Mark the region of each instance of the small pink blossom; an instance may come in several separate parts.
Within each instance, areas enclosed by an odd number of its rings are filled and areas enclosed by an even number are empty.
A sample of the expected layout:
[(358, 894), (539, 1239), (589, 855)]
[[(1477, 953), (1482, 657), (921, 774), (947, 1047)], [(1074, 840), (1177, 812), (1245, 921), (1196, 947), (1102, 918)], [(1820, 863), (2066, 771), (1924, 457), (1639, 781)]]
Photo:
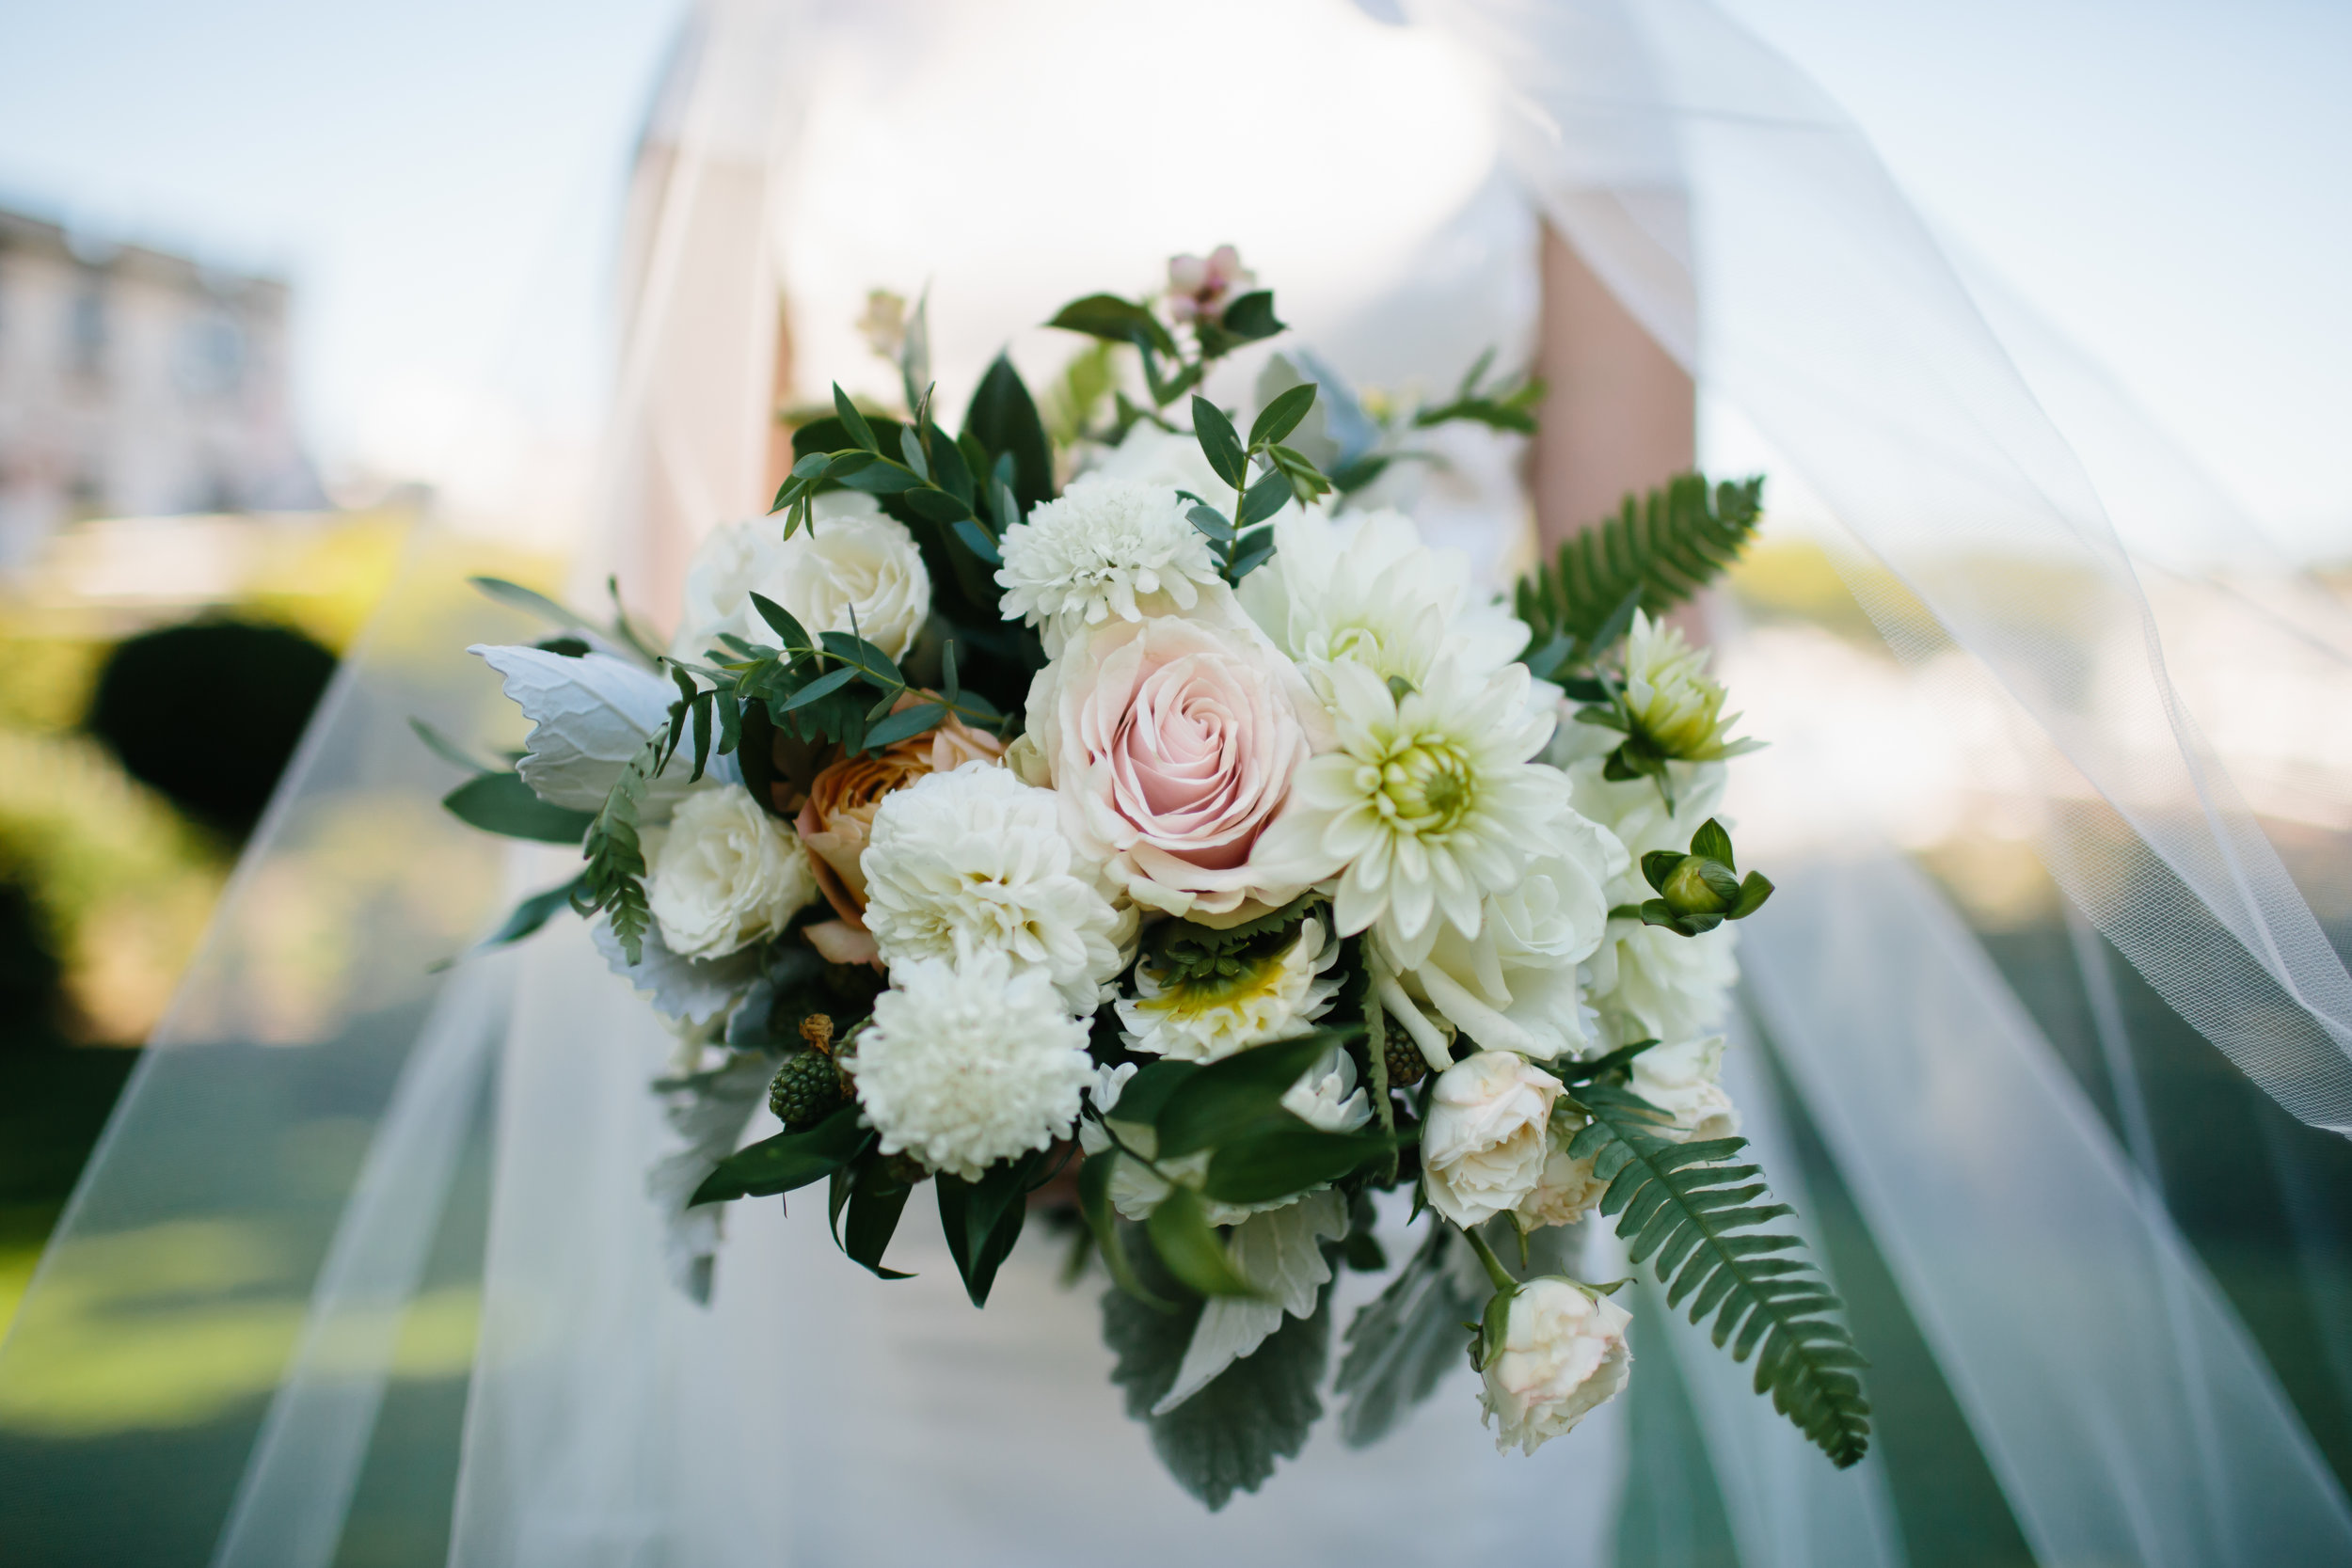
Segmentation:
[(1184, 253), (1171, 259), (1168, 264), (1168, 303), (1171, 313), (1178, 322), (1218, 321), (1232, 298), (1255, 285), (1255, 273), (1242, 267), (1236, 248), (1230, 245), (1217, 246), (1206, 259)]

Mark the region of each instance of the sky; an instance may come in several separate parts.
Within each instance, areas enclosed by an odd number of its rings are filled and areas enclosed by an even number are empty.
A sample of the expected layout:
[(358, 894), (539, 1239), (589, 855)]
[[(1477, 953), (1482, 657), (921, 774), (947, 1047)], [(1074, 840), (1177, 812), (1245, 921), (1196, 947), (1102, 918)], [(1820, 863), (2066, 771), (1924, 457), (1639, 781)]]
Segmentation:
[[(587, 450), (605, 372), (604, 297), (626, 160), (682, 0), (405, 0), (398, 7), (329, 0), (11, 0), (0, 6), (0, 199), (87, 229), (285, 274), (297, 287), (297, 402), (313, 448), (332, 477), (423, 477), (495, 504), (548, 453)], [(2352, 54), (2352, 8), (2324, 0), (1722, 0), (1731, 13), (1793, 57), (1858, 119), (1931, 221), (2100, 361), (2210, 471), (2298, 553), (2352, 557), (2352, 511), (2334, 461), (2352, 416), (2352, 293), (2342, 283), (2352, 243), (2352, 101), (2340, 77)]]

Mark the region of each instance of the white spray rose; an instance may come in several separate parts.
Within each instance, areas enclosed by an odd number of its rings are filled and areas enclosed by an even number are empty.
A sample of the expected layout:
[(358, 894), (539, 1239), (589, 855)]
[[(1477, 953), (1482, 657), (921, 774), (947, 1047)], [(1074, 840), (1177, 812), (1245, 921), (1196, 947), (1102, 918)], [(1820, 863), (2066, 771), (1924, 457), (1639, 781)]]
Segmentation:
[(1548, 1439), (1566, 1433), (1588, 1414), (1624, 1389), (1632, 1361), (1625, 1335), (1631, 1314), (1613, 1302), (1564, 1278), (1543, 1277), (1526, 1282), (1509, 1301), (1502, 1347), (1484, 1364), (1482, 1399), (1487, 1423), (1498, 1427), (1498, 1451), (1517, 1447), (1530, 1455)]
[(1738, 1110), (1719, 1082), (1725, 1039), (1720, 1035), (1652, 1047), (1634, 1059), (1629, 1086), (1631, 1091), (1674, 1117), (1674, 1127), (1655, 1129), (1661, 1134), (1681, 1142), (1734, 1136), (1741, 1126)]
[(1595, 1206), (1605, 1193), (1608, 1183), (1597, 1178), (1592, 1158), (1571, 1158), (1566, 1151), (1571, 1141), (1588, 1119), (1579, 1116), (1570, 1126), (1556, 1128), (1536, 1185), (1516, 1207), (1515, 1212), (1527, 1229), (1575, 1223)]
[(883, 514), (875, 499), (857, 491), (835, 491), (815, 498), (810, 525), (784, 540), (782, 518), (771, 517), (721, 527), (704, 539), (688, 569), (681, 619), (672, 655), (682, 659), (701, 660), (722, 632), (772, 645), (777, 635), (758, 614), (750, 595), (755, 591), (788, 611), (812, 637), (829, 631), (856, 632), (895, 659), (904, 657), (929, 617), (932, 588), (919, 550), (907, 527)]
[(794, 913), (817, 897), (817, 884), (803, 849), (789, 825), (762, 810), (746, 789), (732, 785), (700, 791), (682, 800), (648, 860), (647, 900), (668, 950), (688, 958), (713, 958), (775, 936)]
[(1437, 1081), (1422, 1140), (1423, 1182), (1429, 1203), (1442, 1216), (1466, 1229), (1518, 1206), (1539, 1183), (1548, 1153), (1549, 1116), (1565, 1086), (1558, 1080), (1513, 1053), (1481, 1052), (1451, 1066)]

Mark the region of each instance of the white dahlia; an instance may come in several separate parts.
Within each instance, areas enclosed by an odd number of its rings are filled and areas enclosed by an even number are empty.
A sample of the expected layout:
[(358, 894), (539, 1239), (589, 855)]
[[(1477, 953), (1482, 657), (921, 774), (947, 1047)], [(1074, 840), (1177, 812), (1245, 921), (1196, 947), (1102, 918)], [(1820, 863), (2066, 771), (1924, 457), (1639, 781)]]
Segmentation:
[(1389, 941), (1384, 927), (1373, 929), (1382, 1000), (1440, 1071), (1451, 1058), (1432, 1014), (1486, 1048), (1542, 1057), (1586, 1054), (1595, 1039), (1596, 1015), (1585, 995), (1581, 964), (1599, 948), (1609, 929), (1607, 888), (1628, 859), (1614, 836), (1563, 805), (1547, 832), (1526, 844), (1526, 873), (1517, 886), (1486, 897), (1479, 933), (1467, 937), (1449, 925), (1436, 926), (1416, 955)]
[(1706, 673), (1708, 654), (1689, 648), (1679, 631), (1662, 621), (1654, 623), (1637, 610), (1628, 638), (1625, 656), (1625, 705), (1645, 734), (1667, 757), (1694, 761), (1721, 760), (1757, 749), (1757, 741), (1731, 738), (1728, 733), (1740, 716), (1721, 714), (1726, 690)]
[(1132, 1051), (1180, 1060), (1215, 1062), (1249, 1047), (1300, 1035), (1327, 1011), (1341, 983), (1331, 973), (1341, 955), (1341, 943), (1327, 938), (1322, 921), (1311, 918), (1303, 923), (1293, 940), (1273, 952), (1235, 954), (1235, 972), (1186, 979), (1145, 962), (1136, 972), (1136, 995), (1116, 1003), (1125, 1042)]
[(1529, 630), (1495, 601), (1472, 590), (1468, 561), (1457, 552), (1434, 550), (1423, 544), (1414, 522), (1399, 512), (1381, 510), (1329, 518), (1319, 513), (1287, 512), (1276, 519), (1276, 556), (1236, 589), (1241, 604), (1284, 652), (1311, 670), (1343, 659), (1419, 685), (1441, 657), (1458, 664), (1472, 676), (1491, 675), (1519, 655), (1528, 641)]
[(1172, 610), (1188, 610), (1199, 602), (1202, 590), (1221, 583), (1206, 540), (1186, 518), (1187, 504), (1172, 487), (1133, 481), (1089, 477), (1074, 482), (1060, 499), (1035, 507), (1025, 521), (1007, 531), (1001, 545), (1004, 564), (997, 573), (1004, 616), (1044, 628), (1051, 653), (1073, 630), (1103, 623), (1114, 614), (1129, 622)]
[(1017, 972), (1042, 971), (1057, 989), (1068, 1012), (1090, 1014), (1125, 961), (1122, 948), (1133, 934), (1133, 914), (1117, 910), (1099, 886), (1094, 866), (1078, 857), (1059, 830), (1056, 799), (989, 762), (973, 762), (948, 772), (934, 772), (886, 797), (877, 811), (862, 863), (868, 889), (864, 919), (894, 977), (901, 966), (934, 958), (966, 965), (984, 954), (1001, 954)]
[(1013, 971), (1001, 954), (988, 952), (960, 969), (940, 960), (916, 960), (894, 971), (894, 988), (876, 998), (871, 1024), (857, 1038), (853, 1060), (855, 1094), (885, 1153), (910, 1153), (930, 1168), (975, 1180), (993, 1162), (1048, 1146), (1068, 1133), (1095, 1078), (1085, 1023), (1066, 1011), (1042, 970)]
[(1550, 715), (1529, 712), (1530, 675), (1516, 663), (1481, 680), (1442, 660), (1418, 685), (1400, 690), (1369, 667), (1343, 661), (1327, 673), (1339, 748), (1304, 763), (1292, 787), (1292, 805), (1260, 843), (1269, 872), (1288, 870), (1311, 882), (1338, 874), (1334, 924), (1341, 935), (1352, 935), (1381, 920), (1391, 943), (1412, 957), (1423, 950), (1440, 918), (1467, 936), (1481, 931), (1485, 896), (1515, 887), (1525, 872), (1526, 849), (1559, 808), (1565, 787), (1557, 771), (1534, 761), (1552, 728)]

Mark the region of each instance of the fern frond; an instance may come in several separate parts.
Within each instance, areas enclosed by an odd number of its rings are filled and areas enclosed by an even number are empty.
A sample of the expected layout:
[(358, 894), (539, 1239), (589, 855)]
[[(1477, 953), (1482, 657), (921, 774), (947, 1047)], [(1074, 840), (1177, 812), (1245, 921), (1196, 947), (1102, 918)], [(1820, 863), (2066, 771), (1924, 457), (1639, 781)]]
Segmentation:
[(1755, 1228), (1793, 1212), (1786, 1204), (1768, 1202), (1757, 1165), (1727, 1163), (1746, 1145), (1740, 1137), (1676, 1143), (1658, 1131), (1665, 1114), (1621, 1086), (1594, 1083), (1574, 1091), (1593, 1119), (1571, 1140), (1572, 1158), (1593, 1158), (1596, 1176), (1609, 1182), (1599, 1209), (1616, 1217), (1634, 1263), (1649, 1260), (1673, 1309), (1688, 1302), (1694, 1325), (1712, 1316), (1711, 1339), (1740, 1362), (1756, 1355), (1754, 1385), (1841, 1469), (1859, 1462), (1867, 1449), (1870, 1407), (1856, 1371), (1867, 1365), (1846, 1326), (1830, 1316), (1843, 1305), (1809, 1261), (1782, 1255), (1801, 1244), (1796, 1237)]
[(640, 836), (639, 814), (652, 777), (660, 771), (666, 758), (664, 732), (657, 732), (625, 766), (589, 828), (582, 850), (587, 863), (574, 905), (583, 914), (606, 912), (628, 963), (641, 963), (643, 940), (651, 924), (643, 879), (647, 870)]
[(1762, 478), (1710, 486), (1701, 475), (1686, 473), (1638, 500), (1628, 494), (1618, 515), (1565, 541), (1555, 558), (1520, 580), (1516, 592), (1516, 613), (1532, 628), (1535, 647), (1563, 637), (1572, 639), (1590, 655), (1593, 639), (1637, 589), (1640, 607), (1653, 616), (1692, 596), (1730, 564), (1752, 535), (1759, 515)]

